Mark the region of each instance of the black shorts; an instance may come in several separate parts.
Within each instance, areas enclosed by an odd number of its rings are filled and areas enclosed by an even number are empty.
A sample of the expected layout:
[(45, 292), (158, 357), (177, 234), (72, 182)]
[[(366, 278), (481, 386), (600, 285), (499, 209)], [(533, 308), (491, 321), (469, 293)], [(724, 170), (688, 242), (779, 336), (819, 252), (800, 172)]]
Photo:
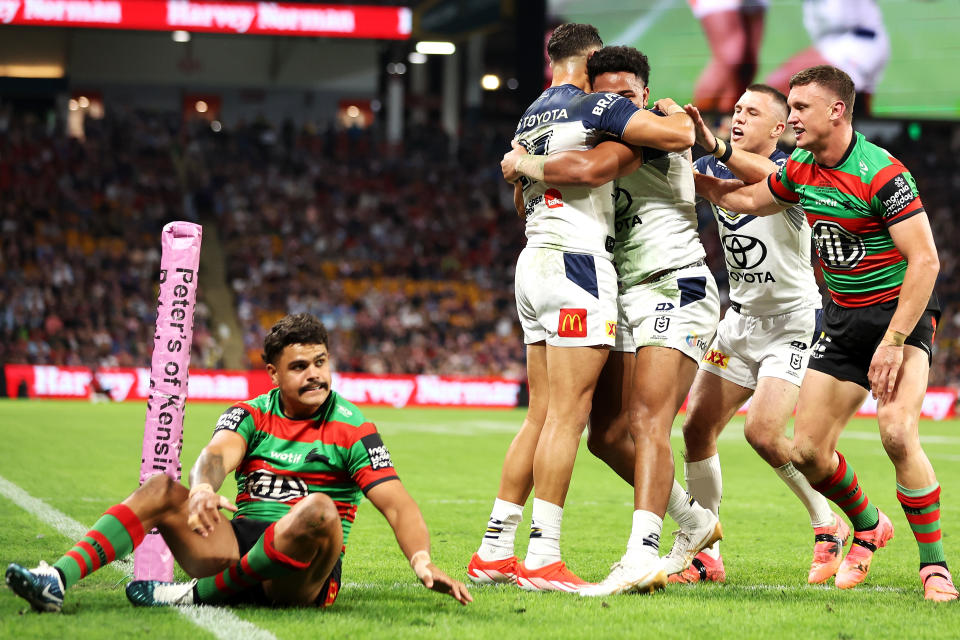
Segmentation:
[[(240, 556), (245, 555), (257, 542), (272, 522), (243, 517), (230, 520), (238, 543)], [(342, 565), (342, 557), (338, 559), (331, 572), (314, 602), (315, 606), (324, 607), (332, 605), (339, 594), (340, 588)], [(230, 604), (254, 604), (260, 606), (272, 606), (273, 604), (264, 592), (262, 582), (231, 597), (226, 601)]]
[[(899, 301), (894, 300), (872, 306), (856, 308), (842, 307), (831, 300), (826, 303), (823, 314), (823, 332), (811, 351), (808, 368), (822, 372), (840, 380), (851, 381), (869, 390), (870, 386), (867, 375), (872, 358), (886, 331)], [(926, 352), (931, 362), (934, 336), (940, 316), (939, 305), (935, 293), (931, 298), (925, 311), (905, 342)]]

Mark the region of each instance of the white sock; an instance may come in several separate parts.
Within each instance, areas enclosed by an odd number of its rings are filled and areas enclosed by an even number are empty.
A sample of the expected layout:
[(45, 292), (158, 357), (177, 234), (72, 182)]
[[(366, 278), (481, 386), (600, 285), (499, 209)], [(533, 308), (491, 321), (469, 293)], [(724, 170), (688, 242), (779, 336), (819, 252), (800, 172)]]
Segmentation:
[(814, 528), (833, 525), (835, 520), (829, 503), (825, 497), (811, 487), (809, 482), (803, 474), (796, 469), (792, 463), (788, 463), (782, 466), (774, 469), (776, 473), (801, 501), (808, 511), (811, 523)]
[(524, 564), (528, 569), (538, 569), (561, 559), (559, 540), (561, 531), (563, 512), (563, 507), (548, 502), (534, 497), (532, 511), (530, 540)]
[[(722, 479), (721, 468), (718, 453), (703, 460), (692, 462), (684, 462), (684, 472), (687, 489), (691, 496), (702, 506), (719, 516), (719, 508), (722, 497)], [(719, 542), (704, 550), (712, 557), (716, 559), (720, 555)]]
[(514, 555), (514, 544), (516, 531), (522, 518), (523, 506), (508, 502), (497, 498), (494, 504), (485, 534), (477, 553), (481, 560), (488, 561), (506, 559)]
[(627, 546), (627, 554), (650, 554), (655, 557), (659, 557), (659, 546), (663, 523), (663, 519), (651, 512), (643, 510), (634, 510), (633, 515), (633, 521), (631, 533)]
[(703, 518), (706, 517), (706, 510), (698, 504), (695, 501), (676, 480), (674, 480), (667, 508), (667, 512), (677, 523), (683, 530), (690, 531), (694, 529), (703, 522)]

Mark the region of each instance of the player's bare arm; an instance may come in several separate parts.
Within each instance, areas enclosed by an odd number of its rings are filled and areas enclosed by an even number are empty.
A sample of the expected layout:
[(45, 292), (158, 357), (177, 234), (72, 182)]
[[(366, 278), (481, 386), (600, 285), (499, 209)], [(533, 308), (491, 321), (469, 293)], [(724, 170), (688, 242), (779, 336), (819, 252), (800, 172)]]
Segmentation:
[(893, 243), (908, 262), (896, 309), (884, 338), (878, 346), (871, 361), (868, 376), (873, 394), (881, 402), (892, 399), (897, 378), (902, 363), (904, 341), (913, 330), (926, 309), (939, 271), (939, 259), (926, 213), (920, 213), (888, 227)]
[(219, 508), (235, 512), (238, 508), (226, 498), (216, 493), (229, 472), (234, 470), (240, 464), (246, 451), (246, 441), (235, 432), (223, 430), (216, 432), (207, 445), (201, 452), (190, 472), (190, 484), (188, 526), (202, 536), (207, 537), (221, 518)]
[(522, 191), (522, 187), (519, 182), (514, 182), (514, 203), (517, 214), (521, 218), (525, 217), (525, 211)]
[(646, 110), (639, 110), (630, 119), (621, 136), (623, 142), (637, 146), (648, 146), (667, 151), (681, 152), (692, 146), (695, 141), (694, 123), (684, 109), (668, 98), (662, 98), (655, 103), (655, 107), (667, 116), (661, 116)]
[[(536, 157), (528, 156), (522, 146), (518, 145), (505, 156), (501, 165), (506, 179), (508, 174), (543, 180), (550, 184), (562, 186), (577, 186), (598, 187), (614, 179), (628, 174), (636, 170), (642, 163), (642, 150), (613, 141), (606, 141), (590, 150), (582, 151), (567, 151), (543, 157), (543, 163)], [(542, 164), (542, 176), (538, 178), (539, 172), (538, 167)], [(530, 160), (522, 160), (525, 156)]]
[(727, 142), (716, 137), (704, 121), (698, 109), (690, 103), (684, 106), (685, 111), (691, 118), (695, 127), (696, 143), (709, 153), (719, 159), (741, 180), (748, 185), (764, 181), (770, 173), (777, 170), (778, 166), (768, 157), (738, 148), (734, 154), (733, 149)]
[(453, 579), (433, 564), (429, 556), (430, 544), (429, 533), (418, 506), (399, 480), (380, 483), (367, 492), (366, 496), (371, 502), (384, 516), (393, 530), (399, 545), (417, 576), (426, 587), (438, 592), (449, 594), (464, 605), (473, 600), (466, 587), (463, 583)]
[(720, 179), (712, 176), (694, 173), (696, 193), (726, 210), (761, 216), (772, 215), (787, 209), (789, 205), (781, 203), (775, 199), (765, 182), (760, 182), (753, 184), (745, 184), (741, 181)]

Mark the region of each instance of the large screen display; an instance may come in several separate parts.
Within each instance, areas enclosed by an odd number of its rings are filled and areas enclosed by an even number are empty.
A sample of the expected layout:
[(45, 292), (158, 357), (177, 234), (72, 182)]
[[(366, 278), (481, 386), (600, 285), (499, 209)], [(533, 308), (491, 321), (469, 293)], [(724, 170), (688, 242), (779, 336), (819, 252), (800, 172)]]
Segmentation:
[(584, 22), (596, 25), (605, 43), (633, 45), (648, 55), (651, 65), (651, 98), (669, 96), (681, 103), (693, 100), (701, 107), (725, 111), (732, 107), (730, 95), (736, 95), (747, 82), (767, 82), (783, 89), (791, 72), (814, 64), (831, 63), (847, 71), (857, 84), (858, 99), (869, 105), (869, 114), (880, 117), (960, 118), (960, 48), (956, 35), (960, 32), (960, 3), (956, 0), (603, 0), (548, 0), (551, 22)]

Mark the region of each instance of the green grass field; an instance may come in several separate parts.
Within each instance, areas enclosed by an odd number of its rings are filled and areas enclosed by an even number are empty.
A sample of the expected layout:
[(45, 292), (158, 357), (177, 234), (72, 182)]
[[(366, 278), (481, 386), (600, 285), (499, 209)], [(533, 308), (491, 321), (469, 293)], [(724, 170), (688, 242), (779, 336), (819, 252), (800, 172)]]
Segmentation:
[[(512, 587), (472, 588), (475, 602), (467, 608), (417, 585), (384, 520), (368, 502), (361, 506), (345, 560), (342, 594), (331, 611), (236, 608), (235, 616), (278, 638), (590, 637), (887, 638), (955, 638), (960, 628), (960, 606), (924, 603), (917, 574), (917, 548), (895, 496), (894, 477), (871, 421), (857, 421), (849, 427), (840, 444), (873, 501), (891, 516), (897, 531), (893, 543), (878, 554), (867, 582), (849, 593), (805, 584), (813, 536), (803, 508), (742, 439), (742, 422), (731, 423), (720, 444), (726, 486), (722, 514), (726, 537), (722, 546), (729, 580), (725, 585), (673, 585), (653, 596), (620, 596), (599, 600), (558, 593), (529, 594)], [(0, 401), (0, 476), (86, 526), (136, 487), (145, 407), (138, 404), (98, 405), (76, 402)], [(496, 490), (503, 453), (523, 415), (520, 411), (368, 410), (364, 413), (377, 422), (406, 486), (418, 501), (431, 529), (435, 562), (456, 577), (465, 580), (465, 564), (479, 543)], [(123, 597), (121, 573), (104, 568), (68, 592), (63, 615), (36, 614), (9, 590), (0, 589), (0, 638), (205, 637), (210, 636), (174, 610), (134, 610)], [(568, 565), (586, 579), (601, 579), (622, 552), (629, 532), (632, 505), (631, 490), (582, 448), (565, 510), (563, 548)], [(41, 558), (53, 563), (73, 542), (0, 493), (0, 561), (35, 565)], [(944, 539), (948, 555), (957, 563), (960, 531), (960, 435), (957, 421), (922, 423), (923, 440), (942, 483)], [(196, 403), (188, 408), (183, 460), (188, 468), (207, 439), (222, 406)], [(679, 462), (680, 438), (673, 439)], [(229, 479), (224, 494), (235, 490)]]

